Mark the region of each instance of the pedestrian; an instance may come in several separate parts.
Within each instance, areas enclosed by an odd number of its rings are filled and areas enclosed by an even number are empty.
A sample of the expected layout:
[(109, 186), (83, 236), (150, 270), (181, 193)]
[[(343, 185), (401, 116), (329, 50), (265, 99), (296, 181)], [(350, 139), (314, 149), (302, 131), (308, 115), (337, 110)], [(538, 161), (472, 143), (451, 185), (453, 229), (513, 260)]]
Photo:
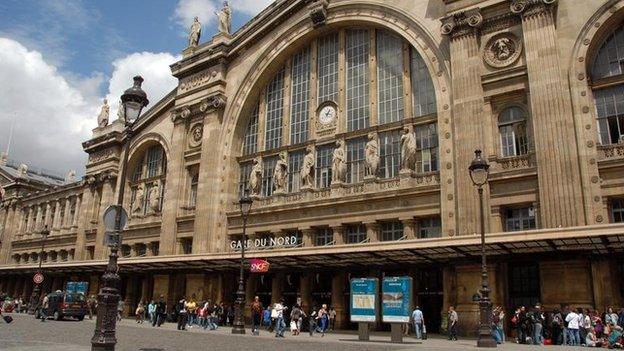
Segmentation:
[(448, 339), (453, 341), (457, 341), (458, 340), (457, 336), (458, 320), (458, 315), (453, 306), (449, 306), (448, 319), (448, 325), (449, 323), (448, 332)]
[(41, 322), (45, 322), (47, 319), (48, 310), (49, 306), (49, 299), (47, 295), (46, 294), (43, 298), (41, 305), (40, 312)]
[(539, 303), (535, 305), (530, 317), (533, 329), (533, 341), (532, 339), (534, 345), (543, 345), (543, 326), (545, 318), (540, 305)]
[(219, 315), (221, 310), (220, 306), (215, 303), (209, 310), (208, 325), (210, 330), (216, 330), (218, 327), (219, 319)]
[(415, 332), (415, 335), (417, 339), (422, 340), (422, 334), (424, 322), (424, 317), (423, 313), (420, 309), (418, 305), (416, 307), (413, 312), (412, 311), (411, 317)]
[(120, 298), (117, 305), (117, 320), (119, 323), (122, 319), (122, 317), (124, 309), (124, 302), (122, 298), (120, 296)]
[(498, 315), (499, 321), (496, 326), (500, 336), (501, 342), (502, 343), (506, 343), (505, 326), (504, 328), (505, 323), (505, 319), (506, 315), (504, 310), (502, 306), (499, 306), (498, 311)]
[(97, 301), (94, 295), (91, 295), (87, 302), (87, 306), (89, 315), (89, 319), (92, 319), (95, 313)]
[(316, 320), (317, 320), (316, 317), (317, 316), (316, 307), (313, 307), (309, 315), (308, 320), (308, 325), (309, 333), (310, 337), (312, 337), (317, 327)]
[(321, 333), (322, 338), (327, 330), (328, 318), (327, 306), (326, 304), (322, 304), (321, 308), (320, 308), (316, 317), (318, 321), (318, 323), (317, 332)]
[(285, 300), (281, 299), (278, 303), (274, 304), (273, 310), (275, 311), (276, 319), (276, 325), (275, 330), (276, 332), (275, 337), (284, 337), (284, 332), (286, 327), (284, 319), (284, 311), (288, 309), (284, 305), (284, 301)]
[(140, 301), (135, 311), (135, 315), (136, 321), (138, 324), (142, 324), (144, 320), (145, 310), (145, 306), (142, 299)]
[(336, 316), (337, 314), (335, 310), (332, 305), (330, 308), (328, 313), (330, 330), (333, 331), (334, 331), (336, 319)]
[(255, 296), (253, 301), (251, 305), (252, 327), (252, 334), (255, 335), (259, 335), (259, 331), (262, 320), (263, 314), (263, 307), (261, 302), (260, 301), (258, 296)]
[(177, 329), (180, 330), (186, 330), (186, 326), (188, 315), (188, 313), (186, 301), (184, 297), (182, 297), (176, 306), (176, 311), (178, 312), (177, 325)]
[(197, 312), (198, 306), (195, 297), (194, 293), (190, 300), (186, 302), (186, 306), (188, 318), (188, 324), (189, 328), (193, 328), (192, 327), (197, 321)]
[(267, 306), (267, 307), (263, 312), (262, 319), (263, 317), (263, 323), (267, 330), (271, 332), (270, 327), (271, 329), (271, 315), (272, 311), (271, 310), (271, 306)]
[(198, 314), (199, 326), (205, 330), (207, 329), (208, 325), (208, 320), (209, 302), (205, 302), (202, 307), (198, 310)]
[(551, 325), (552, 333), (552, 340), (554, 345), (563, 345), (563, 320), (561, 312), (558, 308), (553, 309)]
[(579, 315), (572, 309), (567, 315), (565, 320), (568, 324), (568, 338), (571, 346), (580, 346), (579, 323)]
[(616, 313), (614, 313), (613, 307), (609, 306), (607, 309), (604, 320), (605, 324), (610, 326), (613, 327), (618, 325), (619, 317)]
[(167, 306), (163, 295), (161, 295), (158, 302), (156, 306), (156, 324), (159, 328), (166, 320)]
[(301, 309), (299, 305), (295, 305), (292, 310), (290, 316), (290, 328), (293, 335), (299, 335), (300, 331), (301, 319), (305, 317), (305, 315)]
[(155, 325), (156, 309), (156, 303), (153, 301), (155, 300), (151, 300), (147, 307), (148, 319), (149, 317), (149, 323), (153, 326)]
[(500, 315), (498, 309), (498, 307), (494, 307), (492, 311), (490, 318), (491, 330), (491, 334), (497, 344), (502, 344), (502, 339), (498, 330), (498, 327)]
[(231, 306), (227, 307), (227, 313), (226, 317), (227, 319), (226, 324), (231, 326), (232, 325), (233, 325), (235, 314), (235, 309), (233, 305), (229, 305)]

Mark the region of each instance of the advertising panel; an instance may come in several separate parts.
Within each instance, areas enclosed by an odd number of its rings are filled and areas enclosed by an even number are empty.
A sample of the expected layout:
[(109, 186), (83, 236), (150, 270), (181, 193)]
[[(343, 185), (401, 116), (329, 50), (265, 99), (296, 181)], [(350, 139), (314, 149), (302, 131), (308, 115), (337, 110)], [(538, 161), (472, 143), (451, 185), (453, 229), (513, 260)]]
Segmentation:
[(383, 279), (382, 288), (382, 321), (388, 323), (406, 323), (410, 321), (412, 298), (412, 277), (387, 277)]
[(374, 278), (355, 278), (351, 280), (350, 309), (350, 318), (352, 322), (376, 322), (377, 318), (377, 305), (378, 283), (378, 279)]

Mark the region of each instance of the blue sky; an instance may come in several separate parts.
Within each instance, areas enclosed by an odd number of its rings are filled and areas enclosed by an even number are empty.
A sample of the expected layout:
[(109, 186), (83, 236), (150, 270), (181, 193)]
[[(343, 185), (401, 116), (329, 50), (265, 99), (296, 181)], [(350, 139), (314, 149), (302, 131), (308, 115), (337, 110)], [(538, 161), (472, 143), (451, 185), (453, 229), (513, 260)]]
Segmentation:
[[(116, 115), (117, 101), (122, 91), (129, 86), (133, 75), (140, 74), (145, 78), (145, 89), (153, 103), (174, 88), (177, 82), (170, 74), (169, 64), (175, 62), (186, 45), (188, 28), (194, 16), (199, 16), (203, 26), (201, 43), (207, 41), (216, 33), (216, 20), (214, 12), (222, 6), (221, 0), (102, 0), (1, 0), (0, 5), (0, 81), (4, 82), (0, 88), (0, 151), (4, 153), (9, 143), (9, 132), (14, 124), (9, 157), (32, 166), (44, 167), (62, 173), (74, 168), (83, 175), (86, 158), (80, 143), (90, 137), (103, 99), (108, 98), (111, 108), (111, 119)], [(233, 0), (229, 2), (233, 10), (233, 31), (239, 28), (272, 2), (271, 0)]]

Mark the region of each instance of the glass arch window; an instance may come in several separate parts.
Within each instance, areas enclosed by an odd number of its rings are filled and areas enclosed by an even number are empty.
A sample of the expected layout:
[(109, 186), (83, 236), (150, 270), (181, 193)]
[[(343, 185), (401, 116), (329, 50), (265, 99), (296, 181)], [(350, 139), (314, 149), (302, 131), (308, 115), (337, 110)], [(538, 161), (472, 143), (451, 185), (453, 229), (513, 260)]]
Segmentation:
[(502, 157), (506, 157), (517, 156), (527, 154), (528, 150), (527, 131), (526, 115), (523, 109), (516, 106), (512, 106), (503, 110), (499, 116), (498, 124), (501, 146)]
[[(164, 150), (160, 144), (150, 146), (145, 152), (139, 156), (133, 172), (130, 184), (131, 192), (131, 215), (144, 215), (155, 212), (160, 212), (162, 208), (166, 177), (166, 170), (167, 162)], [(150, 198), (158, 195), (158, 205), (156, 209), (152, 208), (152, 202)], [(152, 190), (155, 187), (159, 187), (157, 192)]]
[(609, 77), (620, 75), (624, 73), (624, 26), (621, 25), (609, 34), (599, 49), (595, 57), (592, 67), (591, 74), (594, 81)]

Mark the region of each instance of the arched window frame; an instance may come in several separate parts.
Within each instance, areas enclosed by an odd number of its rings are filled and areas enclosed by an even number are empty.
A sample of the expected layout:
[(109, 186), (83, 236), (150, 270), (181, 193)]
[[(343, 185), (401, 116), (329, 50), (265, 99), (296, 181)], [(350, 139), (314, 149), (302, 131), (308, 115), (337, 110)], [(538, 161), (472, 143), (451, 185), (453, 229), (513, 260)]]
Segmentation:
[[(165, 150), (162, 145), (157, 143), (149, 146), (142, 152), (136, 163), (132, 172), (130, 183), (131, 192), (130, 203), (131, 215), (146, 215), (153, 212), (149, 206), (150, 202), (149, 196), (150, 192), (150, 188), (160, 182), (159, 207), (158, 212), (162, 211), (162, 207), (164, 199), (164, 192), (166, 181), (166, 175), (167, 159)], [(137, 200), (137, 191), (140, 185), (143, 185), (144, 195), (142, 201), (142, 209), (140, 213), (133, 213), (134, 205)]]
[[(507, 105), (500, 110), (497, 119), (497, 125), (499, 140), (500, 153), (502, 157), (514, 157), (528, 154), (530, 148), (528, 128), (528, 115), (526, 109), (518, 105)], [(509, 112), (518, 114), (516, 115), (505, 115)]]

